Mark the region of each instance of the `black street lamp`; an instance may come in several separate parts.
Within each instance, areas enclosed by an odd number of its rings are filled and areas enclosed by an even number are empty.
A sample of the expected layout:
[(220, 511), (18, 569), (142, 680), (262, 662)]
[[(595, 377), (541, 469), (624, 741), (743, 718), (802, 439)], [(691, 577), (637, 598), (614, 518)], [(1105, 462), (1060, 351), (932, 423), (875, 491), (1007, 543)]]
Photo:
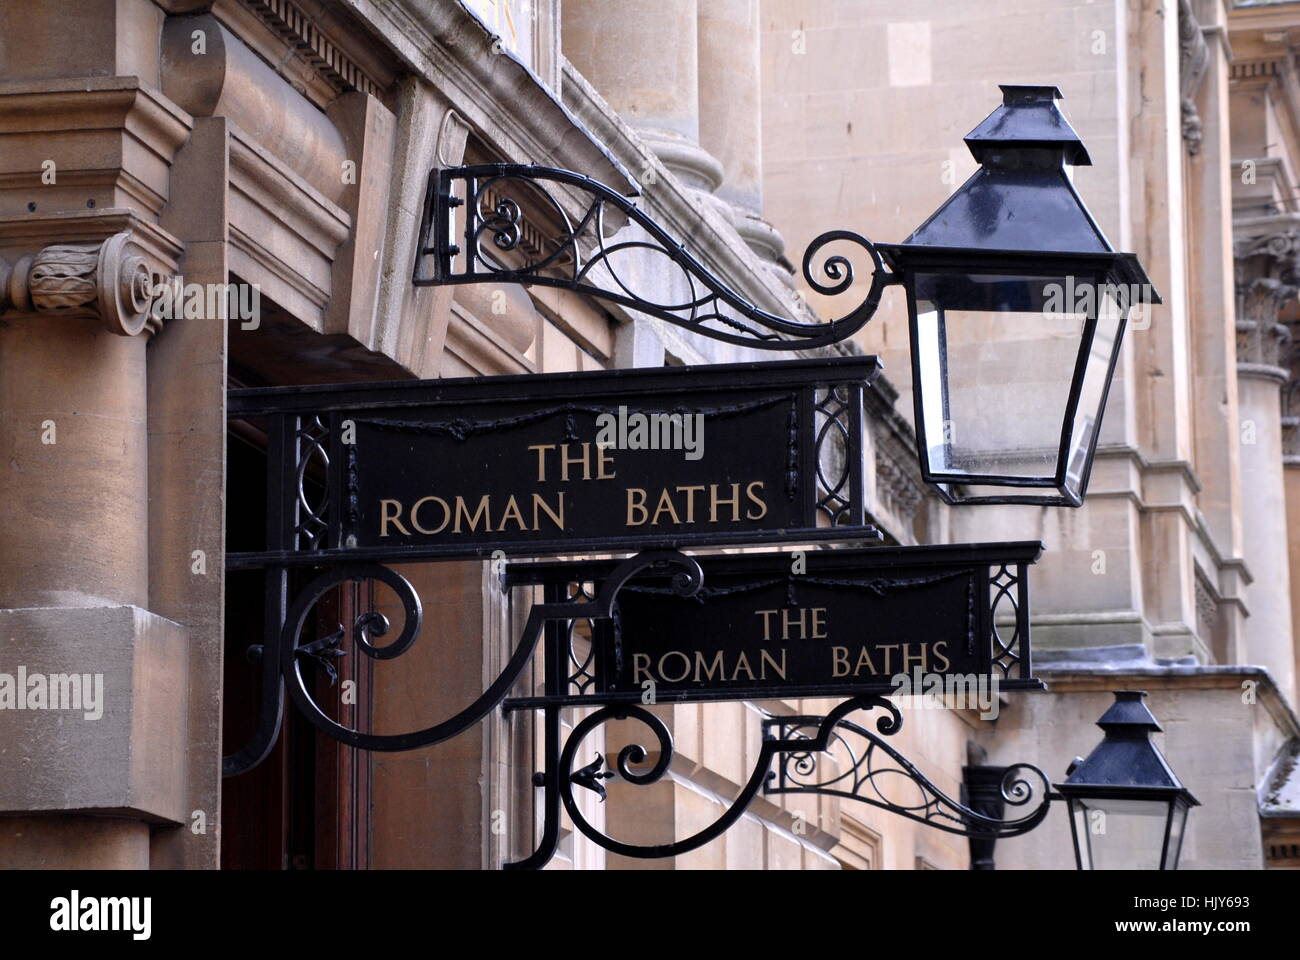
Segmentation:
[(909, 310), (916, 431), (922, 476), (951, 504), (1002, 503), (1078, 506), (1083, 502), (1106, 402), (1129, 313), (1137, 305), (1161, 302), (1134, 254), (1116, 253), (1076, 192), (1066, 166), (1091, 165), (1087, 151), (1054, 102), (1062, 96), (1055, 86), (1002, 86), (1005, 102), (964, 139), (981, 168), (903, 244), (878, 246), (881, 255), (906, 286)]
[[(802, 350), (846, 339), (871, 320), (888, 285), (905, 285), (909, 305), (917, 440), (922, 477), (952, 504), (1020, 503), (1079, 507), (1085, 494), (1106, 401), (1127, 320), (1134, 307), (1161, 302), (1134, 254), (1116, 253), (1074, 190), (1067, 167), (1091, 164), (1087, 151), (1056, 105), (1061, 92), (1053, 86), (1005, 86), (1002, 104), (965, 139), (981, 168), (902, 244), (878, 245), (852, 231), (832, 230), (814, 239), (803, 256), (803, 276), (813, 291), (834, 298), (854, 286), (853, 264), (843, 255), (829, 256), (815, 271), (816, 258), (829, 243), (854, 243), (868, 254), (873, 270), (867, 293), (854, 309), (830, 322), (802, 323), (770, 313), (736, 293), (631, 200), (576, 172), (527, 165), (489, 164), (435, 170), (431, 175), (413, 281), (417, 285), (500, 282), (560, 287), (620, 304), (711, 338), (763, 350)], [(660, 257), (681, 284), (669, 292), (650, 283), (629, 257)], [(572, 217), (557, 198), (567, 194), (587, 197), (586, 212)]]
[(1143, 701), (1145, 691), (1118, 691), (1114, 703), (1097, 722), (1106, 735), (1086, 759), (1077, 758), (1068, 768), (1066, 782), (1054, 786), (1068, 806), (1078, 869), (1150, 869), (1173, 870), (1177, 868), (1189, 808), (1200, 804), (1178, 779), (1150, 737), (1162, 729)]

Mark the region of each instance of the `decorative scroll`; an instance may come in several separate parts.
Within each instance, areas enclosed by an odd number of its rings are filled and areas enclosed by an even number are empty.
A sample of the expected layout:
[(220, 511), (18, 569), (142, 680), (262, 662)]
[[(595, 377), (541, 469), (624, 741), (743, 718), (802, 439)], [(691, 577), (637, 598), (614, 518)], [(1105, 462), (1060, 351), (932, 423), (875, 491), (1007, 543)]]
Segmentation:
[(374, 734), (344, 726), (331, 717), (312, 697), (313, 671), (322, 670), (333, 679), (336, 674), (331, 661), (341, 655), (345, 628), (318, 640), (304, 640), (304, 629), (319, 603), (338, 586), (351, 581), (380, 581), (392, 589), (403, 609), (403, 624), (397, 636), (386, 644), (377, 644), (374, 639), (387, 636), (391, 627), (388, 618), (374, 609), (357, 616), (349, 631), (357, 650), (376, 660), (399, 658), (418, 641), (423, 623), (423, 610), (418, 594), (407, 579), (388, 567), (369, 563), (338, 565), (319, 575), (299, 594), (284, 617), (277, 651), (256, 645), (250, 651), (254, 660), (277, 657), (279, 682), (265, 688), (260, 726), (249, 744), (224, 760), (223, 769), (226, 777), (247, 771), (265, 758), (279, 733), (281, 692), (286, 686), (292, 703), (313, 726), (334, 739), (361, 750), (406, 751), (450, 739), (481, 720), (500, 704), (527, 664), (547, 623), (609, 617), (617, 594), (628, 580), (641, 573), (669, 573), (676, 589), (685, 597), (699, 589), (703, 576), (696, 561), (674, 551), (647, 551), (621, 563), (593, 598), (534, 605), (516, 649), (499, 676), (471, 705), (444, 721), (424, 729), (400, 734)]
[[(839, 320), (817, 323), (794, 322), (766, 311), (736, 293), (631, 201), (595, 180), (565, 170), (521, 164), (486, 164), (433, 170), (427, 191), (413, 283), (418, 286), (490, 282), (546, 285), (608, 300), (717, 340), (763, 350), (804, 350), (849, 338), (874, 316), (885, 287), (898, 281), (885, 267), (873, 243), (858, 234), (842, 230), (823, 233), (810, 244), (801, 263), (805, 280), (816, 293), (832, 297), (847, 293), (856, 283), (852, 262), (843, 253), (829, 256), (819, 265), (828, 283), (817, 277), (813, 262), (832, 243), (852, 244), (865, 254), (872, 265), (872, 277), (863, 299)], [(582, 212), (575, 220), (559, 198), (577, 194)], [(651, 257), (670, 269), (644, 270)]]
[[(548, 766), (539, 779), (549, 795), (554, 790), (576, 829), (597, 845), (619, 855), (641, 859), (671, 857), (690, 852), (718, 838), (742, 816), (757, 794), (818, 793), (864, 802), (947, 832), (969, 837), (1012, 837), (1033, 830), (1047, 815), (1051, 798), (1048, 778), (1035, 766), (1021, 763), (1007, 769), (1000, 788), (1006, 805), (1026, 812), (1009, 820), (987, 816), (945, 795), (910, 762), (881, 738), (898, 733), (903, 723), (900, 711), (883, 697), (865, 696), (847, 699), (826, 716), (767, 717), (763, 722), (763, 739), (755, 767), (735, 798), (715, 821), (688, 837), (655, 844), (632, 844), (610, 836), (587, 819), (576, 799), (574, 788), (592, 790), (604, 801), (607, 782), (619, 780), (637, 787), (658, 783), (673, 765), (674, 742), (665, 722), (638, 704), (607, 705), (576, 724), (556, 759), (548, 750)], [(635, 720), (649, 732), (650, 741), (630, 743), (613, 752), (612, 769), (605, 769), (605, 756), (598, 754), (592, 762), (574, 769), (588, 735), (611, 720)], [(509, 868), (539, 868), (554, 854), (558, 841), (558, 804), (547, 802), (542, 842), (531, 856)], [(853, 712), (883, 710), (874, 732), (845, 718)], [(900, 779), (916, 796), (903, 800), (891, 798), (888, 782)]]
[[(1007, 768), (999, 790), (1006, 805), (1025, 812), (1008, 820), (988, 817), (947, 796), (883, 738), (897, 734), (903, 724), (900, 710), (888, 700), (876, 697), (868, 701), (848, 701), (826, 716), (772, 717), (764, 721), (765, 735), (775, 734), (777, 742), (796, 745), (802, 740), (807, 746), (803, 751), (789, 746), (782, 752), (763, 792), (770, 794), (818, 794), (858, 800), (943, 831), (968, 837), (1012, 838), (1034, 829), (1046, 817), (1050, 801), (1050, 784), (1045, 774), (1032, 764), (1020, 763)], [(856, 709), (884, 709), (874, 731), (844, 718)]]

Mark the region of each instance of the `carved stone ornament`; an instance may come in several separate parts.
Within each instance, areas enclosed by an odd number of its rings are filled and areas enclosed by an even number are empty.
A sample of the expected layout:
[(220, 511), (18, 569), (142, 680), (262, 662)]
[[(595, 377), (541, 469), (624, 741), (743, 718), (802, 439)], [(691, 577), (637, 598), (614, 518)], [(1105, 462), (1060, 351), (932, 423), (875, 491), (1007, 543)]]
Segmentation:
[(1199, 152), (1203, 138), (1202, 125), (1195, 102), (1195, 96), (1206, 74), (1210, 59), (1210, 51), (1204, 35), (1204, 31), (1195, 16), (1190, 0), (1179, 0), (1178, 8), (1179, 20), (1180, 84), (1182, 133), (1188, 152), (1194, 156)]
[(33, 256), (21, 256), (12, 267), (0, 258), (0, 312), (6, 310), (50, 316), (68, 315), (100, 317), (110, 332), (123, 336), (135, 336), (147, 328), (155, 330), (158, 322), (151, 323), (151, 308), (156, 281), (143, 250), (133, 242), (130, 233), (121, 231), (99, 244), (58, 244), (45, 247)]

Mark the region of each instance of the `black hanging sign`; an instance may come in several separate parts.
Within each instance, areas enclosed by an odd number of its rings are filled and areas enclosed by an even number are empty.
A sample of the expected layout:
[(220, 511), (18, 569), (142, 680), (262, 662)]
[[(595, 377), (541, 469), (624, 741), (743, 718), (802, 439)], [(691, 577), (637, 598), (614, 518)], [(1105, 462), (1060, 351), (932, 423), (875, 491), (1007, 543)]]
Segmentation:
[[(887, 692), (934, 693), (936, 681), (950, 695), (955, 686), (969, 694), (995, 677), (999, 689), (1041, 689), (1031, 673), (1026, 569), (1041, 553), (1041, 544), (1032, 542), (930, 547), (877, 548), (694, 557), (703, 572), (702, 586), (689, 597), (668, 576), (635, 578), (620, 589), (612, 617), (593, 621), (590, 654), (574, 648), (571, 663), (583, 665), (571, 680), (565, 703), (668, 702), (838, 697)], [(569, 584), (600, 583), (614, 567), (611, 562), (511, 564), (508, 581), (518, 584), (541, 583), (560, 590)]]
[(862, 394), (880, 368), (874, 356), (780, 362), (364, 384), (231, 390), (228, 416), (261, 428), (269, 437), (273, 517), (265, 551), (229, 555), (230, 567), (315, 562), (325, 556), (394, 561), (491, 555), (537, 555), (852, 538), (878, 540), (877, 530), (863, 523)]

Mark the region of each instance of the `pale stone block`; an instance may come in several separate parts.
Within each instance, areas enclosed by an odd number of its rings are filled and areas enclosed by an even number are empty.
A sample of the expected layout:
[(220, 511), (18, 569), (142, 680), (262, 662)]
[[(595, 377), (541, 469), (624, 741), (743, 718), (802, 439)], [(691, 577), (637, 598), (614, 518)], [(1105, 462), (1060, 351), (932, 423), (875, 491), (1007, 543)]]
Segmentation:
[[(48, 688), (45, 709), (14, 709), (0, 688), (0, 813), (80, 811), (135, 816), (162, 822), (187, 822), (190, 811), (184, 809), (185, 760), (187, 737), (187, 630), (180, 625), (134, 606), (89, 608), (33, 608), (0, 610), (0, 672), (16, 679), (20, 666), (27, 676), (27, 703), (36, 688), (35, 677), (43, 677)], [(77, 686), (51, 681), (52, 674), (91, 677), (82, 698), (75, 697)], [(58, 709), (51, 709), (54, 687), (59, 686)]]
[(931, 26), (929, 20), (909, 23), (890, 23), (887, 29), (889, 84), (894, 87), (927, 85), (931, 83), (931, 51), (932, 47)]

